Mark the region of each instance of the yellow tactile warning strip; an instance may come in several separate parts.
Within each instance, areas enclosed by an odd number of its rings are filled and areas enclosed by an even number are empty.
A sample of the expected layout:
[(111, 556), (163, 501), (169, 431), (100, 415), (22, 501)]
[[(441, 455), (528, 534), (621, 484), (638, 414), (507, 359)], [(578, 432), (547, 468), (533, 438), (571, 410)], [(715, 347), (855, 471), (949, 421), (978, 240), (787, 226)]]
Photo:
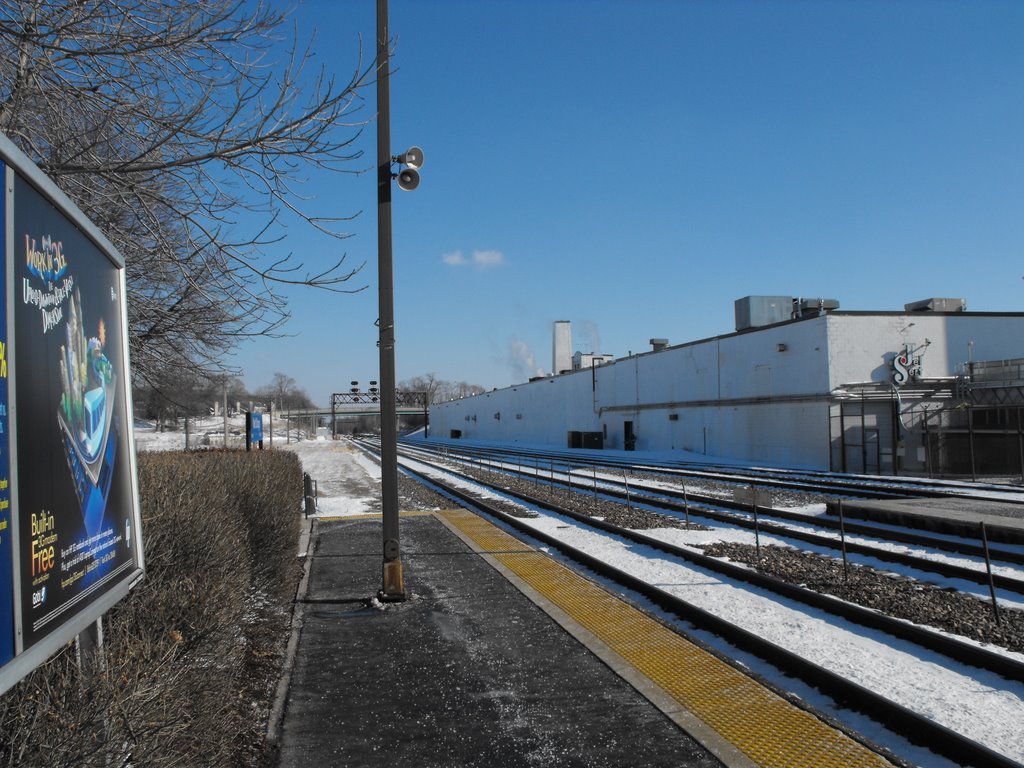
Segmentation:
[[(316, 519), (323, 521), (357, 520), (380, 519), (381, 513), (360, 513), (362, 514), (342, 515), (317, 515)], [(406, 517), (429, 516), (434, 514), (433, 512), (423, 511), (404, 511), (399, 513), (401, 517)]]
[(527, 545), (476, 515), (464, 510), (448, 510), (437, 513), (448, 523), (613, 650), (668, 695), (758, 765), (797, 768), (856, 768), (862, 766), (892, 766), (884, 758), (795, 705), (590, 581), (536, 550), (524, 551)]

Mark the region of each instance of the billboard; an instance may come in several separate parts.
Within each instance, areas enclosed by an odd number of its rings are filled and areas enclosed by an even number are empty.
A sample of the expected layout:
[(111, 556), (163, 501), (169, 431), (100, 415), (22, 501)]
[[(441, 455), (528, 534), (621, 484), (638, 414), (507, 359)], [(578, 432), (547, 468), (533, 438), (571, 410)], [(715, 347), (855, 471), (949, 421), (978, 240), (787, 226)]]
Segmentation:
[[(7, 355), (0, 365), (0, 392), (10, 404), (10, 429), (6, 429), (6, 401), (0, 413), (6, 443), (0, 442), (0, 473), (9, 471), (0, 478), (0, 491), (9, 490), (10, 530), (10, 562), (5, 563), (0, 549), (0, 568), (11, 593), (12, 658), (4, 658), (0, 639), (0, 691), (5, 690), (120, 599), (143, 570), (131, 413), (123, 261), (107, 241), (53, 185), (4, 140), (0, 148), (17, 167), (7, 169), (4, 188), (5, 320), (0, 347)], [(5, 362), (10, 378), (2, 377)]]
[[(7, 324), (7, 270), (0, 271), (0, 669), (13, 659), (15, 630), (12, 546), (13, 527), (11, 519), (8, 403)], [(6, 223), (6, 195), (0, 193), (0, 228)], [(6, 179), (6, 165), (0, 162), (0, 179)]]

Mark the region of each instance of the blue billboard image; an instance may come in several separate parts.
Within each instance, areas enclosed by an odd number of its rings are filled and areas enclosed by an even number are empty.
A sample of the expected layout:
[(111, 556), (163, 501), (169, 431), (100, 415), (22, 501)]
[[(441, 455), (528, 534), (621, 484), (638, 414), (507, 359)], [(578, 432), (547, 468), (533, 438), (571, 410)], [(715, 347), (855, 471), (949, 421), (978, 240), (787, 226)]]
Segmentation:
[(14, 184), (14, 294), (15, 384), (12, 395), (17, 414), (17, 512), (19, 527), (20, 623), (23, 646), (27, 648), (140, 568), (133, 485), (134, 471), (130, 445), (121, 269), (81, 230), (30, 183), (19, 175)]
[(114, 371), (104, 352), (105, 326), (101, 318), (95, 336), (88, 337), (82, 325), (81, 298), (76, 289), (68, 304), (68, 318), (65, 327), (66, 345), (62, 346), (59, 365), (63, 390), (58, 411), (58, 418), (62, 430), (65, 450), (77, 497), (82, 510), (86, 533), (92, 536), (98, 533), (110, 488), (111, 472), (103, 473), (104, 467), (113, 467), (116, 454), (116, 435), (111, 440), (111, 423), (116, 392)]

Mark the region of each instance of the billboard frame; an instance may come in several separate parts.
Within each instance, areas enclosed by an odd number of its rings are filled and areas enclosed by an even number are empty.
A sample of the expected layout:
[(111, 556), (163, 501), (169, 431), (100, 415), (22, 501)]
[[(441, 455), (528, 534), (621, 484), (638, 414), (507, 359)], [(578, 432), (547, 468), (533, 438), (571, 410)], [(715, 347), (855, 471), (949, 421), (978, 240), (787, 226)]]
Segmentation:
[[(6, 277), (6, 313), (8, 381), (8, 431), (6, 437), (9, 453), (10, 532), (12, 560), (9, 588), (13, 591), (14, 631), (14, 657), (0, 668), (0, 696), (7, 691), (81, 633), (89, 629), (108, 611), (128, 594), (144, 575), (144, 552), (139, 498), (129, 355), (125, 260), (114, 246), (65, 193), (5, 136), (0, 133), (0, 161), (3, 165), (4, 220), (3, 225), (4, 268)], [(14, 406), (17, 380), (18, 356), (15, 328), (15, 205), (15, 189), (17, 176), (29, 185), (106, 258), (117, 272), (117, 281), (121, 299), (117, 320), (120, 324), (120, 355), (124, 363), (123, 386), (128, 483), (128, 515), (137, 537), (132, 554), (132, 567), (99, 594), (61, 620), (26, 649), (24, 636), (21, 573), (21, 554), (23, 535), (27, 532), (21, 531), (17, 439), (19, 426), (17, 410)], [(0, 588), (5, 588), (4, 581), (0, 573)]]

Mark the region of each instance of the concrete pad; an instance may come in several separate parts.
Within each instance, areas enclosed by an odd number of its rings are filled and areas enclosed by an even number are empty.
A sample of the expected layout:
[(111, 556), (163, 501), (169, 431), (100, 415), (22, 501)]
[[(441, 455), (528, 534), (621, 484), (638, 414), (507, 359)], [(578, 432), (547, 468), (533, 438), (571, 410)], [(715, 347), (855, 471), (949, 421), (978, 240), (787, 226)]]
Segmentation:
[[(979, 538), (980, 523), (984, 521), (989, 540), (995, 542), (1024, 544), (1024, 505), (981, 499), (939, 497), (869, 501), (861, 500), (843, 500), (843, 514), (852, 517), (970, 538)], [(829, 514), (838, 514), (835, 502), (830, 502), (828, 508)]]
[(366, 605), (381, 583), (381, 530), (379, 520), (320, 521), (315, 537), (304, 617), (280, 733), (280, 766), (488, 766), (715, 766), (722, 765), (633, 688), (559, 626), (434, 517), (409, 517), (402, 520), (402, 554), (407, 602)]

